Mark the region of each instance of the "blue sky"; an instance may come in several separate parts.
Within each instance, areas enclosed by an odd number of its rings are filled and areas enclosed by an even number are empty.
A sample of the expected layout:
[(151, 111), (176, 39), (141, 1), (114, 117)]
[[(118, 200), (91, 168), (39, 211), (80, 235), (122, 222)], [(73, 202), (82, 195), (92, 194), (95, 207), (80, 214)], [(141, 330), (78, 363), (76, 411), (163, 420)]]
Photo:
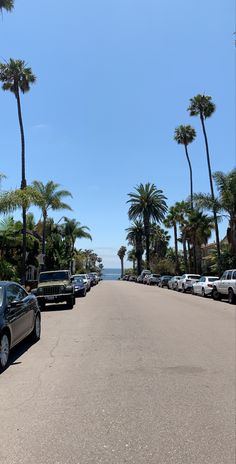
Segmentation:
[[(30, 93), (22, 97), (22, 104), (26, 137), (27, 180), (54, 180), (73, 193), (73, 213), (61, 212), (53, 216), (58, 220), (64, 214), (75, 218), (92, 230), (93, 242), (82, 240), (76, 244), (81, 248), (93, 248), (103, 259), (106, 267), (119, 267), (119, 260), (116, 254), (119, 247), (125, 243), (125, 230), (129, 225), (127, 217), (127, 194), (139, 183), (152, 182), (166, 194), (169, 205), (186, 198), (189, 192), (188, 169), (183, 149), (172, 140), (176, 125), (189, 123), (197, 129), (198, 137), (189, 150), (193, 166), (194, 191), (209, 191), (204, 147), (199, 120), (189, 117), (187, 111), (189, 98), (198, 93), (211, 94), (218, 109), (207, 123), (213, 170), (229, 171), (235, 164), (235, 77), (234, 54), (235, 8), (232, 0), (225, 2), (218, 0), (179, 1), (157, 0), (71, 0), (68, 7), (60, 0), (43, 0), (37, 2), (30, 0), (15, 0), (16, 6), (14, 14), (4, 14), (0, 21), (1, 61), (11, 58), (24, 59), (32, 68), (38, 79)], [(2, 188), (13, 188), (20, 185), (20, 143), (15, 99), (11, 94), (0, 92), (0, 104), (2, 117), (0, 133), (1, 171), (8, 176)], [(41, 215), (35, 210), (36, 218)], [(221, 235), (225, 231), (222, 224)]]

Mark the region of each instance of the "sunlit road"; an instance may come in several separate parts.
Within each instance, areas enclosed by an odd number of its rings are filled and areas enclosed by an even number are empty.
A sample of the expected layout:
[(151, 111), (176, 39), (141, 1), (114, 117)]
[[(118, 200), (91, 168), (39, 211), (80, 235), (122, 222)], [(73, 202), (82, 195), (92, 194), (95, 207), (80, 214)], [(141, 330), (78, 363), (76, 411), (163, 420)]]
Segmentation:
[(60, 309), (44, 312), (42, 316), (43, 325), (41, 342), (31, 347), (26, 343), (13, 352), (12, 364), (0, 377), (0, 462), (6, 464), (126, 464), (235, 464), (235, 307), (224, 303), (127, 282), (102, 282), (84, 298), (79, 298), (73, 310)]

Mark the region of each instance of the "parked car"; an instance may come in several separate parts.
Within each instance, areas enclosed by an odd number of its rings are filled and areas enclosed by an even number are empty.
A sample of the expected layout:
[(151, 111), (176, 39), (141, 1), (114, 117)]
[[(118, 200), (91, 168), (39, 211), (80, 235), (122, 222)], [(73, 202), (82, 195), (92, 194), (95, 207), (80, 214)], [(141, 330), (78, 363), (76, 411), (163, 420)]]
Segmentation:
[(142, 275), (140, 274), (137, 278), (137, 283), (142, 283)]
[(178, 291), (182, 291), (184, 293), (187, 291), (192, 291), (192, 286), (196, 281), (200, 279), (201, 276), (198, 274), (183, 274), (180, 278), (177, 283), (177, 289)]
[(44, 310), (46, 303), (55, 303), (66, 302), (68, 309), (72, 309), (75, 303), (74, 287), (71, 280), (71, 274), (69, 270), (57, 270), (53, 271), (40, 272), (39, 276), (39, 280), (37, 289), (33, 291), (33, 292), (37, 297), (40, 308)]
[(7, 367), (9, 360), (10, 350), (17, 344), (29, 335), (31, 335), (33, 341), (37, 341), (40, 339), (41, 329), (41, 316), (39, 306), (36, 297), (32, 294), (28, 294), (25, 289), (15, 282), (1, 281), (0, 284), (0, 373)]
[(158, 274), (151, 274), (146, 276), (147, 280), (147, 285), (158, 285), (160, 280), (160, 275)]
[(98, 282), (96, 277), (94, 273), (88, 273), (88, 276), (91, 282), (91, 286), (93, 286), (97, 285)]
[(138, 281), (137, 280), (137, 276), (133, 275), (130, 275), (128, 280), (134, 282)]
[(141, 273), (140, 278), (140, 282), (146, 284), (146, 279), (145, 281), (146, 276), (151, 275), (151, 271), (149, 270), (143, 270)]
[(161, 276), (160, 279), (158, 286), (161, 288), (166, 287), (168, 288), (168, 283), (172, 276), (168, 275), (164, 275), (166, 276)]
[(85, 297), (87, 292), (86, 287), (86, 286), (82, 277), (73, 277), (72, 279), (72, 283), (74, 286), (74, 292), (76, 297), (78, 296)]
[(220, 278), (216, 277), (217, 276), (201, 276), (200, 279), (193, 283), (192, 288), (192, 294), (197, 295), (197, 294), (202, 296), (204, 297), (208, 296), (212, 294), (213, 287), (213, 283)]
[(168, 282), (168, 288), (173, 290), (177, 290), (178, 282), (178, 280), (182, 277), (178, 276), (173, 276)]
[(232, 269), (230, 270), (226, 270), (218, 281), (214, 282), (213, 290), (212, 292), (212, 296), (214, 300), (219, 300), (222, 298), (228, 298), (229, 303), (232, 304), (236, 303), (236, 269)]
[(73, 278), (82, 277), (82, 278), (84, 282), (86, 287), (86, 291), (89, 292), (91, 288), (91, 281), (88, 275), (89, 274), (76, 274), (71, 277)]

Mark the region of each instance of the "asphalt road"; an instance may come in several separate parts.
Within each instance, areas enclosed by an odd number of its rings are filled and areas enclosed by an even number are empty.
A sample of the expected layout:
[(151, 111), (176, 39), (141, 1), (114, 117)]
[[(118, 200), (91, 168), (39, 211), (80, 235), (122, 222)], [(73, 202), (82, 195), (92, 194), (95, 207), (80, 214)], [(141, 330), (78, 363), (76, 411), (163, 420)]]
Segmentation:
[(102, 282), (85, 297), (78, 300), (74, 310), (67, 310), (62, 306), (52, 307), (42, 314), (42, 337), (40, 342), (31, 347), (26, 341), (13, 351), (12, 364), (0, 377), (0, 462), (6, 464), (126, 464), (235, 464), (235, 307), (225, 303), (127, 282)]

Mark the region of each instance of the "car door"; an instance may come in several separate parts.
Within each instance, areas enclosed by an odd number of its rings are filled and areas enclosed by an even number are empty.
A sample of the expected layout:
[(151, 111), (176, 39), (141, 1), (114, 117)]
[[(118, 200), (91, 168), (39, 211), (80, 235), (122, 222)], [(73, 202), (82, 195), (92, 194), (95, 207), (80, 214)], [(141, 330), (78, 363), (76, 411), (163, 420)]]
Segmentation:
[(217, 284), (218, 291), (223, 294), (224, 294), (224, 291), (225, 281), (227, 277), (227, 271), (225, 271), (219, 280)]
[(6, 290), (7, 306), (7, 312), (6, 316), (12, 332), (12, 344), (18, 343), (29, 331), (29, 317), (27, 303), (27, 294), (22, 287), (17, 284), (13, 283), (8, 285)]

